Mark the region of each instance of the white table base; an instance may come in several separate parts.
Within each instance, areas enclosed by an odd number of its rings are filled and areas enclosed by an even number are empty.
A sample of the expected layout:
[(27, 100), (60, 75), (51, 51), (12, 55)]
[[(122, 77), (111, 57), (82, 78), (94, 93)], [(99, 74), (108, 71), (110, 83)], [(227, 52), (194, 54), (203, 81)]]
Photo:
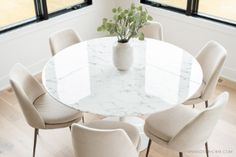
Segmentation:
[(133, 125), (138, 128), (139, 133), (141, 140), (139, 148), (139, 151), (142, 151), (147, 148), (148, 142), (148, 138), (145, 134), (143, 129), (144, 127), (144, 120), (138, 117), (106, 117), (108, 118), (104, 118), (103, 120), (116, 121), (123, 121)]

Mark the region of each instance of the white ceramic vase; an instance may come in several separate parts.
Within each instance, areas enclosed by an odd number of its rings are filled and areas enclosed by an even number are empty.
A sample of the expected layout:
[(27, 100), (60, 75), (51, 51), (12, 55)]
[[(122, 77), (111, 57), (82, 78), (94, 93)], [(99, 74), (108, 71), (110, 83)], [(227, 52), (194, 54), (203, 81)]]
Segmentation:
[(122, 71), (128, 70), (131, 66), (133, 62), (133, 48), (130, 44), (129, 42), (125, 43), (121, 43), (117, 42), (113, 47), (113, 62), (115, 66), (118, 70), (124, 70)]

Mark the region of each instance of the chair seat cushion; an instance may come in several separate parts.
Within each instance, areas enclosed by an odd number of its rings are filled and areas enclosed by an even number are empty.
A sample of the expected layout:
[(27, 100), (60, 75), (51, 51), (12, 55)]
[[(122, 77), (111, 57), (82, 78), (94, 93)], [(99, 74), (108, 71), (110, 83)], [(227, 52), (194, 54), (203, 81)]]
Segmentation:
[(124, 122), (114, 121), (110, 121), (100, 120), (102, 121), (97, 121), (85, 124), (85, 126), (86, 126), (97, 129), (123, 129), (127, 134), (132, 142), (135, 146), (137, 148), (138, 148), (140, 140), (140, 138), (138, 130), (136, 127), (130, 124)]
[(44, 94), (40, 96), (34, 101), (34, 105), (44, 120), (46, 124), (60, 124), (69, 122), (81, 118), (82, 114), (82, 113), (76, 110), (66, 106), (61, 103), (57, 101), (49, 95), (48, 94)]
[(176, 107), (162, 112), (152, 114), (146, 119), (145, 124), (145, 131), (148, 131), (148, 133), (166, 142), (167, 142), (173, 137), (189, 122), (196, 116), (199, 112), (186, 106), (184, 106), (180, 105)]

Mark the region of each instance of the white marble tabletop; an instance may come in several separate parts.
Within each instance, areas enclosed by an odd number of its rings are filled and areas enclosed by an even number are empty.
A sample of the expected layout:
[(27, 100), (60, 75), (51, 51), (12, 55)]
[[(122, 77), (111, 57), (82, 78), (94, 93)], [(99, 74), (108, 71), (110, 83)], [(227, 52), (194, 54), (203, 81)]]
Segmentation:
[(49, 60), (43, 70), (42, 76), (43, 84), (49, 94), (59, 101), (73, 108), (86, 112), (98, 114), (106, 116), (134, 116), (153, 113), (168, 109), (180, 104), (192, 96), (198, 89), (202, 82), (202, 71), (200, 66), (193, 56), (184, 50), (173, 45), (165, 42), (152, 39), (146, 39), (143, 42), (132, 38), (131, 43), (134, 48), (134, 62), (130, 70), (126, 71), (120, 71), (115, 68), (112, 62), (112, 46), (116, 43), (116, 38), (112, 37), (100, 38), (87, 41), (71, 46), (63, 50)]

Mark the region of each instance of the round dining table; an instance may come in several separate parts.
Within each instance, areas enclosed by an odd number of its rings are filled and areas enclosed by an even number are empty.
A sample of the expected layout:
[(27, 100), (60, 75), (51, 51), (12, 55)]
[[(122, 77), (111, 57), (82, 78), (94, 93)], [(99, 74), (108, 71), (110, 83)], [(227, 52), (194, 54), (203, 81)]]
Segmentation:
[(147, 141), (143, 132), (143, 128), (144, 121), (137, 117), (156, 112), (160, 112), (174, 107), (182, 103), (193, 96), (202, 84), (203, 79), (201, 66), (193, 56), (181, 48), (166, 42), (147, 38), (143, 41), (131, 38), (130, 43), (133, 47), (133, 63), (130, 69), (126, 71), (118, 71), (113, 64), (112, 56), (112, 52), (113, 47), (118, 40), (114, 37), (103, 37), (81, 42), (64, 49), (51, 58), (46, 64), (42, 73), (42, 82), (47, 92), (54, 98), (65, 105), (86, 113), (91, 113), (111, 117), (120, 117), (121, 120), (130, 121), (133, 123), (138, 119), (137, 124), (140, 130), (140, 134), (142, 138), (141, 146), (141, 150), (146, 147)]

